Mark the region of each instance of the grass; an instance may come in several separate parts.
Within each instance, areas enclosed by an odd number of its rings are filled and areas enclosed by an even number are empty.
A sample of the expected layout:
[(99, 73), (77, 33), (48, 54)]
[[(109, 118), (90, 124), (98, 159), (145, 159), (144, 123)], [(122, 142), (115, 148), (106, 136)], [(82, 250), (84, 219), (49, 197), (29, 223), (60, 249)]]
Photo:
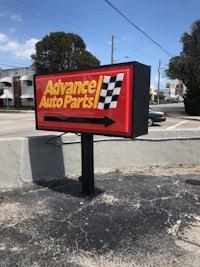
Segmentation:
[(0, 113), (21, 113), (19, 112), (34, 110), (31, 108), (32, 109), (24, 108), (16, 108), (10, 107), (9, 109), (5, 108), (0, 108)]

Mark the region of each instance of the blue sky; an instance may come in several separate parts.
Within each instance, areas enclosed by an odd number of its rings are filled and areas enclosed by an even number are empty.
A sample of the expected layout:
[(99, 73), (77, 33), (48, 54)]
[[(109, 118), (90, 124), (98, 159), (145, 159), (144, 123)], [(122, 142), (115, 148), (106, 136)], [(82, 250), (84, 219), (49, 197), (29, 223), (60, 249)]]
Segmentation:
[[(166, 81), (170, 81), (163, 74), (163, 72), (169, 62), (170, 56), (177, 56), (182, 50), (182, 45), (179, 40), (184, 32), (190, 33), (192, 23), (200, 18), (200, 0), (110, 0), (108, 1), (133, 23), (131, 24), (104, 0), (41, 0), (28, 1), (26, 0), (0, 0), (0, 68), (5, 69), (30, 66), (32, 63), (30, 56), (35, 52), (35, 43), (51, 32), (62, 31), (67, 33), (71, 32), (80, 35), (85, 42), (87, 50), (99, 59), (102, 65), (111, 64), (111, 44), (112, 36), (114, 36), (114, 61), (117, 63), (131, 61), (137, 61), (151, 66), (151, 82), (157, 89), (159, 60), (161, 60), (161, 87), (165, 87)], [(145, 33), (164, 49), (159, 48), (155, 43), (144, 35), (141, 30)], [(137, 26), (141, 31), (134, 27), (133, 24)]]

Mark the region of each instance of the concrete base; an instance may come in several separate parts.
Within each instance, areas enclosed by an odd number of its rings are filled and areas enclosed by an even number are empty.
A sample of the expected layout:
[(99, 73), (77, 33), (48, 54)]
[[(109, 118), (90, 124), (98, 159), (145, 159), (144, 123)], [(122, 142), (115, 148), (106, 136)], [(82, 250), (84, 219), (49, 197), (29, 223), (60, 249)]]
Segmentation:
[[(50, 179), (77, 174), (81, 174), (81, 150), (80, 137), (72, 134), (69, 134), (62, 137), (63, 138), (49, 135), (26, 138), (0, 138), (0, 160), (1, 164), (0, 171), (0, 188), (18, 185), (27, 182), (33, 182), (45, 179)], [(138, 138), (134, 141), (121, 138), (111, 138), (99, 136), (94, 136), (94, 166), (95, 172), (110, 170), (127, 167), (154, 165), (164, 165), (195, 164), (200, 164), (200, 130), (196, 131), (190, 131), (150, 132), (148, 135)]]

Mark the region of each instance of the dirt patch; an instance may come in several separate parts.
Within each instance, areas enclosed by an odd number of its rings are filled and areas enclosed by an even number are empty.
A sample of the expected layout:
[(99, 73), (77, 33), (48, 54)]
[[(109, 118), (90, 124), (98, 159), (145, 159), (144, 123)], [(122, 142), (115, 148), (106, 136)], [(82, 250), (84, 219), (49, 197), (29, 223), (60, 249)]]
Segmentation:
[(120, 173), (121, 171), (123, 174), (127, 174), (132, 173), (149, 175), (158, 176), (162, 175), (163, 176), (183, 175), (192, 174), (200, 174), (200, 165), (190, 164), (184, 164), (186, 165), (170, 166), (144, 166), (132, 167), (120, 169)]
[(168, 233), (173, 235), (175, 238), (175, 243), (186, 251), (192, 251), (198, 255), (199, 258), (200, 253), (199, 249), (200, 245), (200, 216), (195, 214), (185, 214), (178, 220), (168, 229)]
[(17, 224), (21, 223), (26, 220), (38, 216), (38, 214), (47, 214), (50, 212), (48, 208), (45, 204), (45, 201), (38, 201), (36, 205), (35, 204), (35, 208), (27, 206), (28, 205), (23, 205), (18, 202), (14, 203), (15, 202), (9, 202), (1, 203), (0, 210), (1, 215), (0, 219), (0, 223), (5, 223), (3, 224), (7, 226), (5, 227), (13, 227)]

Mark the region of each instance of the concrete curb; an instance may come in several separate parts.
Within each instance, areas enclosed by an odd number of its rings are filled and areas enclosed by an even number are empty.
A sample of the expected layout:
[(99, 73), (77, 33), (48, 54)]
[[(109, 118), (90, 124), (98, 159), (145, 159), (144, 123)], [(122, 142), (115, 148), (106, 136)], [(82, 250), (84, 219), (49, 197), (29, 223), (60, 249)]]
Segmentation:
[[(60, 137), (51, 135), (26, 138), (0, 138), (0, 160), (1, 164), (0, 173), (0, 188), (13, 186), (28, 182), (32, 182), (45, 179), (52, 179), (77, 174), (81, 174), (81, 151), (80, 138), (72, 134)], [(97, 136), (94, 137), (94, 164), (95, 172), (110, 170), (127, 167), (155, 165), (199, 164), (200, 162), (200, 130), (195, 131), (179, 131), (161, 132), (157, 131), (151, 132), (147, 135), (138, 138), (134, 141), (128, 139)]]

